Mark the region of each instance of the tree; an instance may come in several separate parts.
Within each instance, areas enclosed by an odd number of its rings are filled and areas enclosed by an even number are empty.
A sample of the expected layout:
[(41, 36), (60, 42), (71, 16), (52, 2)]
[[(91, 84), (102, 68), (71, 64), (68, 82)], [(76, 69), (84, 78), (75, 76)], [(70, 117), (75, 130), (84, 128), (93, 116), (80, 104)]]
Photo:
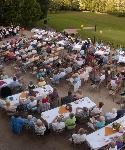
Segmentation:
[(41, 15), (41, 11), (39, 3), (35, 0), (22, 0), (20, 4), (20, 14), (21, 12), (20, 23), (23, 25), (28, 26), (32, 26), (36, 23), (35, 22), (39, 20)]
[(41, 11), (39, 3), (35, 0), (0, 0), (0, 19), (2, 23), (3, 24), (10, 25), (10, 23), (17, 24), (19, 24), (27, 26), (31, 26), (35, 24), (35, 22), (39, 20), (41, 15)]
[(40, 5), (41, 10), (42, 14), (41, 15), (41, 19), (46, 18), (47, 18), (48, 8), (49, 10), (49, 0), (37, 0), (37, 1)]

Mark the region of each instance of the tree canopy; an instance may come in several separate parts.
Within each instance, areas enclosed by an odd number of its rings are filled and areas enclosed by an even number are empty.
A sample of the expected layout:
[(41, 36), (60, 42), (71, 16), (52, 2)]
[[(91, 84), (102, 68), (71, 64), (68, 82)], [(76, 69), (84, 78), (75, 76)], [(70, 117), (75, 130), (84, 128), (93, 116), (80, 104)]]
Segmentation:
[(125, 13), (125, 0), (50, 0), (50, 10), (80, 10), (85, 11), (100, 12), (117, 13), (115, 14), (124, 15)]
[(48, 4), (47, 0), (0, 0), (0, 16), (1, 24), (6, 24), (6, 25), (11, 23), (16, 24), (20, 24), (26, 26), (32, 26), (36, 23), (35, 22), (47, 15)]

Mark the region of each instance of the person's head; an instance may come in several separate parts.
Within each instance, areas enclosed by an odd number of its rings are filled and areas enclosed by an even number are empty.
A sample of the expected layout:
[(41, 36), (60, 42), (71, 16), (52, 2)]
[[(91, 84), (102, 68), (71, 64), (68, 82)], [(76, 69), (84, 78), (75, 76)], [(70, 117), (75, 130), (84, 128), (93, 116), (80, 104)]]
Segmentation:
[(70, 119), (72, 119), (74, 116), (74, 114), (72, 113), (69, 114)]
[(102, 108), (104, 104), (103, 102), (99, 102), (99, 108)]
[(111, 142), (110, 145), (111, 148), (115, 148), (116, 144), (115, 142)]
[(101, 122), (105, 122), (105, 117), (104, 116), (100, 116), (99, 119)]
[(37, 119), (36, 125), (38, 126), (42, 126), (43, 124), (43, 122), (39, 119)]
[(112, 112), (113, 114), (117, 113), (117, 109), (116, 108), (112, 108)]
[(72, 94), (72, 92), (70, 91), (68, 91), (68, 96), (71, 96)]
[(29, 85), (33, 85), (33, 81), (31, 81), (30, 80)]
[(30, 120), (34, 117), (32, 115), (28, 115), (27, 118), (29, 120)]
[(13, 81), (16, 81), (16, 77), (13, 77)]
[(85, 132), (86, 131), (82, 128), (80, 128), (78, 132), (78, 134), (83, 135)]

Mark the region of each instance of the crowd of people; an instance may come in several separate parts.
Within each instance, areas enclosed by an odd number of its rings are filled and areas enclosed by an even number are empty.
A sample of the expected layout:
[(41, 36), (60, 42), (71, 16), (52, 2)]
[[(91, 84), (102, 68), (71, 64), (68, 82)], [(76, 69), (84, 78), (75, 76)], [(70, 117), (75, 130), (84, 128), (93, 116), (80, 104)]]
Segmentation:
[(0, 40), (2, 40), (6, 38), (14, 37), (15, 36), (19, 33), (20, 29), (20, 26), (13, 27), (15, 26), (11, 25), (10, 27), (0, 27)]
[[(11, 127), (12, 131), (16, 134), (21, 134), (24, 128), (31, 130), (38, 135), (44, 135), (52, 130), (59, 133), (65, 130), (71, 130), (72, 135), (69, 140), (70, 141), (76, 144), (80, 144), (85, 142), (86, 132), (85, 128), (79, 128), (78, 132), (74, 134), (75, 128), (81, 124), (83, 125), (86, 124), (94, 130), (97, 130), (118, 119), (124, 115), (125, 109), (119, 109), (113, 108), (111, 112), (104, 112), (102, 108), (103, 108), (104, 103), (100, 101), (99, 105), (89, 110), (89, 109), (85, 107), (81, 108), (76, 108), (76, 114), (72, 114), (72, 106), (69, 104), (83, 97), (80, 88), (84, 86), (88, 82), (90, 83), (90, 87), (93, 89), (101, 88), (101, 85), (108, 89), (109, 94), (116, 98), (117, 95), (124, 96), (125, 92), (120, 93), (124, 87), (125, 72), (125, 68), (118, 67), (118, 50), (112, 54), (111, 47), (109, 44), (104, 44), (103, 42), (99, 42), (93, 43), (90, 38), (84, 41), (77, 37), (73, 35), (71, 36), (65, 33), (60, 33), (53, 31), (48, 31), (37, 29), (31, 30), (36, 34), (30, 38), (24, 37), (13, 39), (3, 43), (0, 48), (0, 52), (1, 58), (0, 57), (1, 64), (9, 63), (13, 64), (13, 70), (15, 70), (15, 76), (13, 77), (13, 81), (6, 86), (4, 86), (4, 79), (8, 78), (8, 77), (3, 70), (2, 64), (0, 67), (0, 77), (1, 97), (5, 99), (6, 98), (14, 94), (22, 92), (23, 93), (22, 98), (20, 98), (18, 106), (13, 105), (11, 101), (1, 100), (0, 105), (7, 113), (11, 118)], [(73, 92), (69, 90), (66, 97), (61, 98), (58, 93), (58, 89), (54, 88), (53, 92), (48, 95), (43, 95), (42, 98), (37, 99), (36, 95), (37, 93), (33, 90), (37, 87), (43, 88), (48, 82), (53, 86), (60, 84), (63, 81), (70, 84), (69, 86), (73, 86)], [(70, 113), (68, 118), (65, 119), (60, 116), (56, 116), (51, 125), (51, 127), (48, 127), (45, 121), (39, 117), (41, 113), (59, 106), (60, 105), (66, 105)], [(0, 35), (4, 32), (4, 37), (13, 36), (19, 32), (19, 28), (9, 27), (11, 28), (2, 28)], [(27, 86), (21, 78), (21, 74), (28, 74), (37, 79), (37, 84), (36, 86), (31, 80)], [(109, 150), (115, 150), (119, 149), (118, 144), (121, 138), (122, 137), (116, 137), (106, 148)], [(123, 134), (122, 140), (123, 146), (124, 144), (125, 135)], [(24, 95), (26, 99), (24, 102)], [(29, 92), (23, 92), (27, 90)]]

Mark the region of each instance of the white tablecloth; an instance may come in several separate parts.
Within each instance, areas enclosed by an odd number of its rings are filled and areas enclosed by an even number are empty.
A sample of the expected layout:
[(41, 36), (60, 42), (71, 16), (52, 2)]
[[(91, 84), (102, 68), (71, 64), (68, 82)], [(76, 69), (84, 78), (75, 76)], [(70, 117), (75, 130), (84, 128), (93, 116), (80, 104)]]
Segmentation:
[[(96, 131), (93, 133), (86, 136), (86, 140), (88, 144), (91, 148), (91, 149), (96, 150), (97, 150), (105, 146), (111, 142), (112, 141), (112, 137), (119, 136), (120, 136), (124, 133), (120, 133), (118, 132), (109, 136), (105, 136), (105, 127), (101, 129)], [(114, 122), (117, 122), (121, 124), (125, 127), (125, 116), (121, 118)], [(112, 123), (107, 126), (108, 127), (112, 127), (112, 124), (114, 123)]]
[(105, 51), (99, 50), (95, 52), (95, 55), (100, 55), (101, 56), (107, 54), (105, 55), (109, 55), (110, 51)]
[(77, 44), (73, 46), (73, 50), (80, 51), (82, 46), (82, 44)]
[(4, 86), (6, 86), (12, 82), (14, 80), (11, 78), (6, 78), (8, 79), (0, 80), (0, 81), (4, 81), (6, 83), (1, 86), (0, 87), (1, 88)]
[[(79, 107), (84, 108), (82, 107), (87, 107), (89, 109), (93, 108), (93, 107), (97, 105), (93, 102), (87, 97), (86, 97), (84, 98), (83, 98), (79, 100), (77, 100), (75, 104), (75, 102), (70, 103), (72, 106), (72, 111), (75, 115), (76, 111), (76, 108)], [(59, 112), (59, 108), (61, 107), (58, 107), (44, 112), (41, 114), (41, 117), (49, 124), (47, 125), (51, 124), (55, 117), (60, 115)], [(67, 114), (64, 114), (64, 118), (68, 117), (69, 115), (69, 113), (65, 113)]]
[(118, 63), (125, 63), (125, 56), (119, 55)]
[[(47, 85), (43, 88), (37, 87), (39, 88), (37, 88), (33, 90), (38, 92), (36, 95), (37, 99), (38, 97), (42, 97), (42, 96), (51, 94), (53, 92), (53, 88), (49, 85)], [(21, 94), (20, 92), (19, 94), (17, 94), (7, 97), (7, 100), (10, 100), (13, 105), (17, 106), (19, 103), (19, 98)], [(12, 97), (12, 101), (11, 99)]]
[(63, 40), (59, 41), (56, 43), (59, 45), (65, 46), (65, 41)]

